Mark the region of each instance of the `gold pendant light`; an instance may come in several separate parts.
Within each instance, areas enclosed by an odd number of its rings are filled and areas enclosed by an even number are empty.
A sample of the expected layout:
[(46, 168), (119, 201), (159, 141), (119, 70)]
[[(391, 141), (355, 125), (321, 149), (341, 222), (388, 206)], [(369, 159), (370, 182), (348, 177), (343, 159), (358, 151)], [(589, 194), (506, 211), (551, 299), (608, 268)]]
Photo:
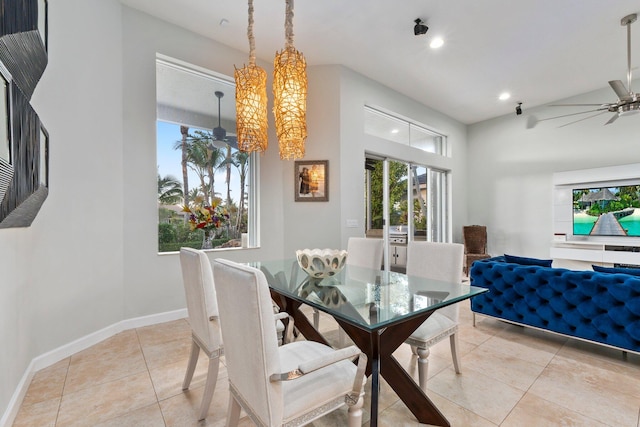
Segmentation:
[(274, 62), (274, 79), (273, 83), (274, 103), (274, 112), (277, 136), (279, 143), (279, 152), (281, 160), (298, 159), (303, 158), (305, 154), (305, 140), (307, 136), (306, 119), (306, 103), (307, 91), (306, 62), (302, 53), (297, 51), (293, 45), (293, 0), (286, 0), (286, 10), (285, 29), (286, 41), (285, 48), (276, 54)]
[(236, 101), (236, 123), (238, 150), (245, 152), (251, 152), (255, 151), (262, 152), (268, 148), (268, 139), (267, 130), (268, 126), (267, 113), (266, 71), (255, 64), (255, 44), (253, 32), (253, 0), (248, 0), (248, 7), (248, 35), (250, 47), (249, 65), (239, 69), (235, 67)]

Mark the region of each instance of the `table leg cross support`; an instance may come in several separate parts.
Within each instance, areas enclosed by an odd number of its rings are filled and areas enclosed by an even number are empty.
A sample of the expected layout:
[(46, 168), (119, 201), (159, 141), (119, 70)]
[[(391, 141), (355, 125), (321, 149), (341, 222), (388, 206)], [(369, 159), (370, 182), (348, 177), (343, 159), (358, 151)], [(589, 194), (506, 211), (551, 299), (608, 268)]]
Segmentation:
[(433, 313), (428, 312), (405, 321), (379, 330), (369, 331), (362, 329), (338, 319), (336, 321), (355, 343), (368, 357), (367, 375), (371, 375), (371, 416), (370, 427), (378, 426), (379, 374), (383, 377), (408, 408), (412, 412), (419, 422), (439, 426), (447, 427), (451, 425), (444, 416), (435, 406), (413, 379), (402, 367), (391, 354)]

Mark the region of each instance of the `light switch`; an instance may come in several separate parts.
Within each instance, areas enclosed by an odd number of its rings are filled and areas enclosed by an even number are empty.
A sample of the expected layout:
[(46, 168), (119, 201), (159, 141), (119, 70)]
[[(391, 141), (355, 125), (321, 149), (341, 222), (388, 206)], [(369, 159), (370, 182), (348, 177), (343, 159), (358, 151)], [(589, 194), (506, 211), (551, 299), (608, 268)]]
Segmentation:
[(356, 219), (347, 219), (346, 223), (348, 228), (357, 228), (359, 227), (358, 220)]

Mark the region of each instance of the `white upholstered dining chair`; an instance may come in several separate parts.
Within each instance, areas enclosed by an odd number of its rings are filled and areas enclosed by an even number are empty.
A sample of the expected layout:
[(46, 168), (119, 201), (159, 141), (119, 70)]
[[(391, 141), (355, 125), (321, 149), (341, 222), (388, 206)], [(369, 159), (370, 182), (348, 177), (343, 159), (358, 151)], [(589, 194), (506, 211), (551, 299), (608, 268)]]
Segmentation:
[[(348, 239), (347, 250), (347, 256), (346, 265), (361, 267), (374, 270), (380, 270), (382, 264), (383, 250), (383, 239), (371, 238), (352, 237)], [(317, 309), (313, 309), (313, 323), (315, 328), (319, 329), (319, 313)], [(339, 337), (340, 347), (344, 342), (344, 332), (339, 328)]]
[[(416, 276), (454, 283), (461, 283), (464, 259), (464, 245), (455, 243), (414, 242), (408, 242), (406, 275)], [(418, 327), (406, 341), (412, 348), (413, 353), (418, 355), (418, 366), (419, 386), (426, 393), (427, 387), (429, 347), (449, 336), (452, 356), (455, 372), (459, 374), (461, 366), (458, 351), (458, 319), (459, 309), (458, 304), (453, 304), (437, 310)]]
[[(198, 420), (206, 418), (216, 385), (220, 360), (223, 350), (222, 340), (218, 315), (218, 308), (211, 264), (205, 252), (195, 249), (182, 247), (180, 251), (180, 260), (188, 314), (189, 323), (192, 331), (192, 342), (189, 360), (182, 386), (182, 390), (188, 390), (195, 370), (201, 349), (209, 359), (207, 376), (202, 400), (199, 413)], [(284, 324), (277, 317), (274, 322), (278, 335), (278, 339), (282, 341), (285, 330)]]
[[(241, 408), (245, 410), (253, 422), (259, 426), (297, 426), (306, 424), (344, 405), (348, 405), (349, 427), (362, 425), (363, 387), (366, 357), (354, 346), (339, 351), (323, 344), (306, 340), (290, 342), (279, 347), (275, 335), (275, 324), (271, 321), (273, 314), (269, 289), (264, 273), (257, 269), (222, 259), (216, 259), (213, 270), (216, 283), (222, 333), (224, 340), (230, 394), (227, 426), (238, 425)], [(357, 367), (349, 360), (360, 356)]]
[(219, 360), (222, 350), (222, 344), (220, 328), (218, 317), (218, 309), (211, 265), (205, 253), (199, 250), (183, 247), (180, 251), (180, 260), (188, 312), (188, 317), (192, 332), (192, 343), (189, 360), (182, 387), (184, 391), (189, 388), (201, 349), (209, 359), (208, 369), (203, 398), (200, 408), (198, 420), (204, 419), (208, 411), (217, 380), (219, 365)]

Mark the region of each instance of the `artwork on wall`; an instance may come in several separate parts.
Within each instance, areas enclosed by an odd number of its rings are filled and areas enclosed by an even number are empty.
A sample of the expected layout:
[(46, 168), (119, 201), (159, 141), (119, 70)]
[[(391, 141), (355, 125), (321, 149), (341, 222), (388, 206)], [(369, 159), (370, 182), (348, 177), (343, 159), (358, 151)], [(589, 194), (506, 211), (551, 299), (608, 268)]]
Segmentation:
[(47, 0), (0, 0), (0, 97), (0, 170), (0, 228), (19, 227), (30, 226), (48, 195), (48, 169), (49, 137), (38, 116), (30, 104), (31, 97), (47, 66)]
[(320, 161), (294, 161), (295, 201), (329, 201), (329, 185), (328, 160), (322, 160)]

